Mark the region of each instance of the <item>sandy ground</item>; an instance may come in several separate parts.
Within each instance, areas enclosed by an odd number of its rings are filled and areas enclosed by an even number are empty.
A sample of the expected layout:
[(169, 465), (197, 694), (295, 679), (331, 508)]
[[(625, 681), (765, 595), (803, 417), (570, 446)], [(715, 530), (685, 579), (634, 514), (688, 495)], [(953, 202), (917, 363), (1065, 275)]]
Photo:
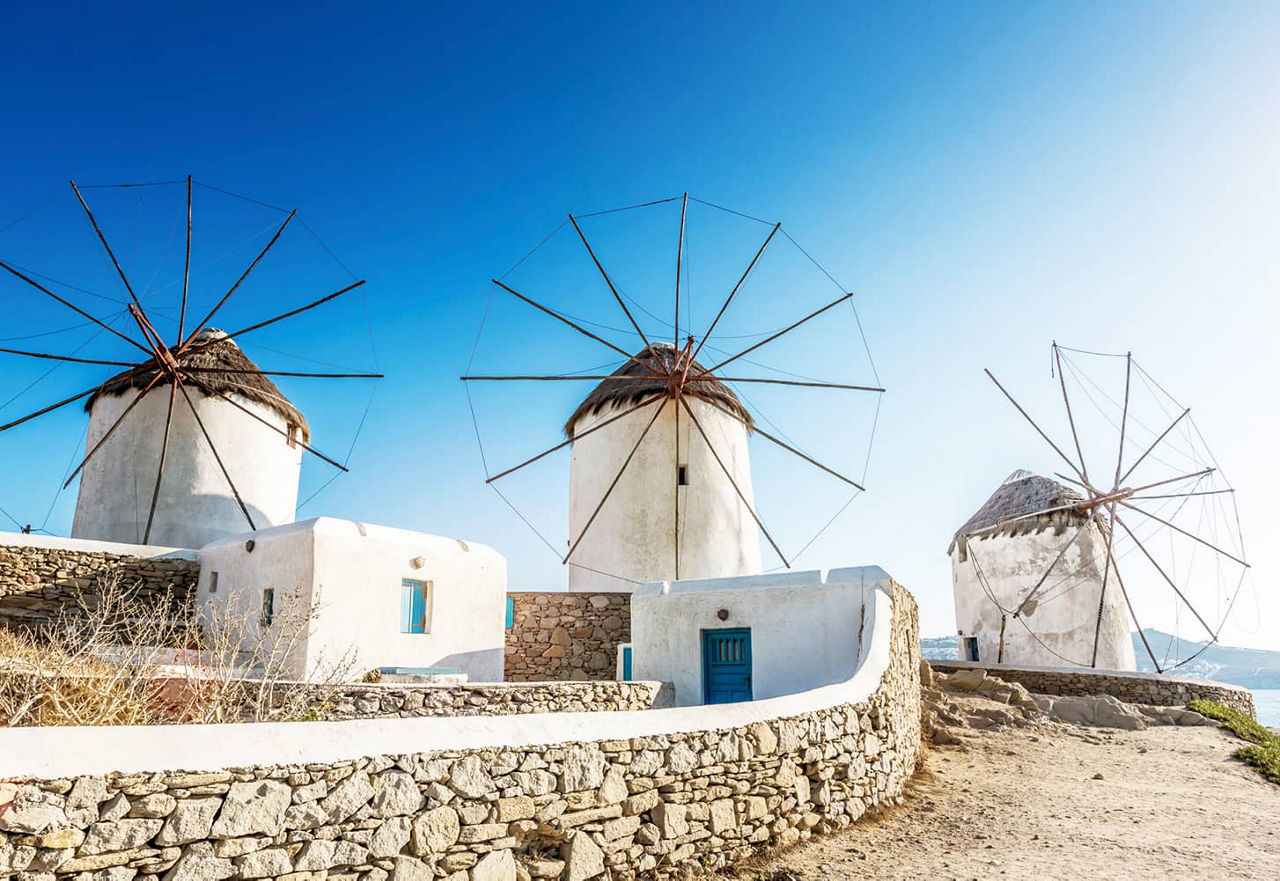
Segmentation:
[(751, 866), (740, 878), (800, 878), (969, 879), (1110, 879), (1115, 878), (1280, 879), (1280, 789), (1229, 756), (1241, 742), (1220, 729), (1159, 727), (1127, 732), (1055, 724), (1039, 731), (1020, 729), (970, 733), (964, 746), (930, 746), (905, 803), (825, 839), (816, 839)]

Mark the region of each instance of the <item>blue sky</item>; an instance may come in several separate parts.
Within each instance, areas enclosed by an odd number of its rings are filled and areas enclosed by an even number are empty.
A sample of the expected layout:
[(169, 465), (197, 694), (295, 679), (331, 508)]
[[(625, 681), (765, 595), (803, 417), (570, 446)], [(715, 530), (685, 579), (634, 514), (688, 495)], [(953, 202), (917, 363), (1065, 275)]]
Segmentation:
[[(1278, 649), (1280, 555), (1265, 540), (1277, 527), (1273, 397), (1280, 202), (1279, 8), (1262, 4), (947, 4), (866, 8), (850, 4), (378, 5), (318, 4), (278, 7), (5, 10), (5, 31), (21, 35), (0, 60), (6, 112), (0, 164), (0, 256), (90, 291), (118, 294), (65, 184), (177, 179), (183, 176), (292, 208), (351, 271), (369, 280), (364, 294), (260, 337), (259, 364), (297, 370), (295, 355), (385, 371), (345, 475), (302, 510), (483, 540), (508, 555), (513, 589), (560, 586), (565, 576), (552, 555), (486, 488), (460, 374), (466, 367), (494, 277), (574, 211), (587, 212), (688, 192), (753, 215), (780, 221), (856, 298), (885, 395), (864, 495), (800, 559), (803, 566), (880, 564), (918, 595), (926, 635), (953, 630), (946, 546), (952, 532), (1014, 467), (1053, 470), (1056, 462), (981, 374), (989, 366), (1051, 420), (1057, 391), (1048, 373), (1049, 341), (1134, 355), (1193, 412), (1238, 494), (1254, 575), (1223, 640)], [(152, 284), (148, 305), (172, 305), (180, 188), (89, 191), (132, 270)], [(23, 521), (42, 522), (84, 426), (75, 411), (0, 436), (0, 505)], [(198, 297), (209, 297), (280, 218), (278, 212), (197, 188)], [(302, 230), (225, 317), (252, 319), (340, 287), (351, 278)], [(803, 445), (860, 469), (868, 425), (865, 404), (848, 399), (777, 396), (760, 404)], [(498, 300), (476, 364), (522, 363), (567, 372), (609, 360)], [(632, 213), (592, 222), (638, 297), (663, 310), (671, 215)], [(545, 390), (512, 399), (487, 390), (477, 412), (499, 454), (550, 447), (574, 393)], [(754, 470), (770, 516), (797, 546), (848, 497), (761, 453)], [(732, 319), (745, 335), (830, 296), (810, 266), (779, 251)], [(709, 212), (689, 233), (696, 317), (766, 229)], [(562, 234), (519, 277), (568, 311), (617, 324), (601, 286), (575, 264)], [(309, 414), (319, 446), (343, 457), (369, 400), (370, 385), (283, 387)], [(846, 312), (776, 354), (776, 365), (864, 379), (868, 368)], [(513, 490), (547, 529), (565, 530), (567, 459), (560, 458)], [(4, 339), (76, 323), (2, 280)], [(65, 369), (0, 410), (12, 417), (92, 383), (93, 369)], [(44, 372), (9, 360), (0, 364), (0, 404)], [(84, 329), (29, 342), (66, 352), (91, 335)], [(68, 531), (73, 500), (70, 492), (56, 500), (47, 528)], [(304, 498), (332, 475), (313, 462), (304, 471)], [(84, 308), (120, 309), (86, 294)], [(4, 227), (54, 197), (33, 219)], [(100, 340), (85, 351), (121, 354)]]

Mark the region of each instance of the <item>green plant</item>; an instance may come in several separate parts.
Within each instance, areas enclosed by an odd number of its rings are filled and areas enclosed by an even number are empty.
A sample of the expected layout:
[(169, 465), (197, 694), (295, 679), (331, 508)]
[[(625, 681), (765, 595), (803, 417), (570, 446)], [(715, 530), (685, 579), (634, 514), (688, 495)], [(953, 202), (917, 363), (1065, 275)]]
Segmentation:
[(1253, 767), (1268, 780), (1280, 786), (1280, 737), (1242, 712), (1214, 701), (1204, 700), (1194, 700), (1188, 704), (1188, 708), (1207, 717), (1220, 721), (1238, 737), (1253, 744), (1238, 749), (1233, 753), (1234, 757)]

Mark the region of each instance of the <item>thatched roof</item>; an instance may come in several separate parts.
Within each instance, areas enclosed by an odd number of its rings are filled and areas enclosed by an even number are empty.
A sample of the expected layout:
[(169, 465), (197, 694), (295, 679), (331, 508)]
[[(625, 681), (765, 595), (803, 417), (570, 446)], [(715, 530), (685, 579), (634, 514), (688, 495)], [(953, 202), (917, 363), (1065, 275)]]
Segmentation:
[[(268, 377), (255, 373), (229, 373), (201, 372), (194, 375), (211, 388), (222, 393), (232, 393), (270, 408), (288, 422), (298, 426), (304, 443), (309, 440), (309, 427), (304, 417)], [(181, 357), (178, 362), (185, 367), (232, 369), (237, 370), (258, 370), (257, 365), (245, 355), (238, 345), (221, 331), (213, 328), (203, 328), (197, 337), (197, 342), (215, 341), (212, 345)], [(98, 398), (105, 395), (123, 395), (132, 389), (142, 390), (158, 372), (158, 368), (131, 374), (127, 371), (118, 374), (105, 382), (86, 402), (85, 408), (88, 412)], [(183, 383), (192, 395), (205, 395), (204, 391), (197, 386)], [(158, 386), (164, 386), (167, 382), (163, 380)]]
[[(585, 416), (597, 414), (609, 407), (625, 408), (658, 391), (666, 389), (666, 381), (655, 377), (651, 380), (617, 379), (612, 378), (601, 381), (587, 396), (568, 419), (564, 428), (567, 437), (572, 438), (574, 425)], [(676, 360), (677, 352), (670, 343), (653, 343), (635, 355), (636, 360), (628, 362), (613, 372), (612, 377), (646, 376), (647, 371), (641, 362), (653, 364), (661, 370), (669, 370)], [(691, 389), (722, 406), (744, 423), (749, 431), (754, 425), (752, 417), (733, 391), (718, 379), (709, 378), (692, 385)], [(696, 361), (690, 366), (690, 376), (702, 372), (705, 368)]]
[(1052, 479), (1024, 470), (1018, 470), (1009, 476), (983, 505), (956, 533), (948, 549), (948, 553), (970, 538), (987, 538), (1000, 535), (1011, 536), (1038, 532), (1048, 527), (1060, 533), (1070, 526), (1078, 526), (1091, 516), (1089, 512), (1070, 508), (1055, 510), (1085, 500), (1079, 492)]

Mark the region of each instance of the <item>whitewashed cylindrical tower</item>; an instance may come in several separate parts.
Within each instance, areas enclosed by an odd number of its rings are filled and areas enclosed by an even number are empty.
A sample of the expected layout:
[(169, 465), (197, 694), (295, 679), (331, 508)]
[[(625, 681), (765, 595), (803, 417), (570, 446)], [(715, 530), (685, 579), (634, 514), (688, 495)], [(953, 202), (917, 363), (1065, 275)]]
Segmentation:
[[(1115, 670), (1136, 670), (1130, 618), (1113, 561), (1108, 575), (1107, 524), (1095, 510), (1071, 507), (1085, 500), (1079, 493), (1049, 478), (1022, 470), (1014, 472), (959, 530), (950, 546), (960, 660), (1038, 666), (1086, 666)], [(1098, 651), (1094, 660), (1095, 633)]]
[[(630, 379), (649, 372), (634, 360), (600, 383), (573, 413), (564, 429), (573, 441), (570, 479), (569, 544), (583, 537), (568, 561), (570, 591), (628, 591), (648, 581), (758, 574), (762, 570), (758, 526), (732, 483), (754, 507), (748, 445), (752, 419), (733, 391), (716, 379), (697, 383), (694, 390), (724, 409), (685, 395), (714, 449), (713, 453), (683, 407), (674, 399), (643, 407), (590, 434), (584, 433), (668, 386), (665, 379)], [(671, 345), (656, 343), (635, 357), (669, 366), (677, 355)], [(659, 406), (663, 409), (624, 470), (623, 466)], [(620, 471), (622, 475), (599, 511), (592, 516)], [(703, 368), (694, 362), (689, 373), (696, 376)]]
[[(251, 529), (227, 479), (229, 474), (257, 529), (292, 522), (295, 518), (302, 449), (310, 434), (306, 421), (269, 378), (249, 372), (214, 372), (209, 370), (253, 371), (258, 369), (231, 339), (215, 329), (202, 330), (197, 342), (221, 340), (214, 345), (180, 358), (182, 366), (204, 370), (195, 373), (205, 384), (260, 417), (266, 425), (221, 398), (210, 396), (193, 383), (182, 384), (203, 422), (203, 431), (180, 391), (174, 405), (164, 469), (149, 538), (145, 534), (162, 447), (172, 385), (164, 378), (144, 396), (87, 464), (82, 473), (72, 533), (77, 538), (166, 546), (195, 548)], [(86, 450), (92, 450), (155, 375), (155, 371), (132, 375), (121, 374), (108, 381), (88, 400), (89, 426)]]

